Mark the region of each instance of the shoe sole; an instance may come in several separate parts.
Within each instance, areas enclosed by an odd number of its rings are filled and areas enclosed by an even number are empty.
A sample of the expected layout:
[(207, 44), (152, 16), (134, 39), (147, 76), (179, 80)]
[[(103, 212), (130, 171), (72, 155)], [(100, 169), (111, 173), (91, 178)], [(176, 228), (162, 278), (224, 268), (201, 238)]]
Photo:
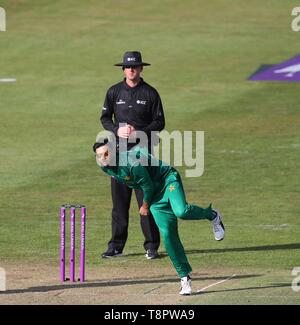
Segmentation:
[(225, 235), (225, 229), (224, 225), (222, 221), (222, 220), (221, 218), (220, 224), (224, 231), (224, 236), (223, 237), (219, 239), (215, 238), (216, 241), (222, 241), (224, 239)]

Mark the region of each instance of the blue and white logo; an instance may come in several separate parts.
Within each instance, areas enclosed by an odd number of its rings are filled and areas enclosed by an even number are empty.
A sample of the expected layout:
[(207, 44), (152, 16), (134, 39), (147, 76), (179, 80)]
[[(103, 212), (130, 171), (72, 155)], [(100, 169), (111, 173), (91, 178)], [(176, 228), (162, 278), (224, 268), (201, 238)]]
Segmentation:
[(284, 74), (285, 77), (293, 77), (296, 73), (300, 72), (300, 64), (297, 64), (293, 65), (280, 69), (274, 71), (274, 73), (279, 73)]
[(296, 56), (290, 59), (279, 64), (271, 65), (267, 65), (266, 69), (262, 69), (258, 70), (255, 74), (248, 78), (249, 80), (258, 81), (263, 81), (272, 80), (291, 82), (300, 82), (300, 55), (296, 55)]

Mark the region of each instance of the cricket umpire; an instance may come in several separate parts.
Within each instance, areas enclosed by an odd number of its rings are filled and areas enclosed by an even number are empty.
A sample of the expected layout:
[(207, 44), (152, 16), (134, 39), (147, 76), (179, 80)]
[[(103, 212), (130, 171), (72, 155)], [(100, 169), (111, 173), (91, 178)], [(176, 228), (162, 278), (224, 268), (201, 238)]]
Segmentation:
[[(150, 136), (152, 131), (161, 131), (165, 125), (164, 113), (162, 103), (158, 92), (141, 78), (141, 74), (144, 66), (151, 65), (142, 61), (141, 53), (137, 51), (130, 51), (123, 54), (123, 62), (115, 64), (115, 66), (121, 66), (124, 74), (124, 80), (118, 83), (109, 88), (107, 92), (100, 119), (104, 129), (113, 132), (117, 138), (128, 139), (133, 132), (138, 131), (143, 131), (147, 134), (149, 141), (148, 149), (151, 149)], [(102, 258), (121, 256), (128, 236), (128, 230), (129, 210), (132, 193), (132, 189), (111, 177), (111, 192), (113, 205), (112, 212), (112, 236), (109, 242), (107, 251), (102, 254)], [(145, 238), (144, 245), (147, 259), (153, 259), (159, 257), (157, 250), (160, 244), (160, 240), (159, 231), (151, 214), (148, 219), (141, 216), (140, 223)], [(139, 208), (143, 205), (143, 193), (140, 189), (135, 189), (135, 193)], [(127, 143), (129, 149), (138, 143)]]

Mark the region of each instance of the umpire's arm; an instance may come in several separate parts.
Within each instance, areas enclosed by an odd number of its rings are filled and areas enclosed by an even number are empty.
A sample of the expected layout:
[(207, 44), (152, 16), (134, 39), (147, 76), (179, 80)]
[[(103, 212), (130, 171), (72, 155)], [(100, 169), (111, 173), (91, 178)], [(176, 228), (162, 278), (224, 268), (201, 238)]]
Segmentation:
[(112, 132), (117, 136), (118, 129), (119, 127), (113, 121), (113, 116), (114, 112), (113, 103), (114, 103), (113, 98), (113, 94), (111, 90), (111, 89), (107, 92), (102, 110), (102, 113), (100, 119), (101, 122), (104, 128), (105, 129)]
[(142, 129), (146, 134), (150, 135), (152, 130), (153, 131), (160, 131), (164, 129), (165, 125), (165, 121), (163, 108), (162, 104), (161, 99), (158, 93), (156, 92), (154, 97), (153, 99), (153, 103), (151, 109), (152, 115), (152, 119), (151, 123), (146, 126), (146, 127)]

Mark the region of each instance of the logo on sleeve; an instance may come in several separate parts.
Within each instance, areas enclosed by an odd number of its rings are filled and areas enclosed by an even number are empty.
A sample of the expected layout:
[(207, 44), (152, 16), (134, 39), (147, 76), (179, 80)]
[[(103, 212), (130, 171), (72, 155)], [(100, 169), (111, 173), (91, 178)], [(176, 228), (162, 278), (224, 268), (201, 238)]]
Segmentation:
[(169, 186), (169, 191), (171, 192), (175, 190), (175, 187), (172, 185)]

